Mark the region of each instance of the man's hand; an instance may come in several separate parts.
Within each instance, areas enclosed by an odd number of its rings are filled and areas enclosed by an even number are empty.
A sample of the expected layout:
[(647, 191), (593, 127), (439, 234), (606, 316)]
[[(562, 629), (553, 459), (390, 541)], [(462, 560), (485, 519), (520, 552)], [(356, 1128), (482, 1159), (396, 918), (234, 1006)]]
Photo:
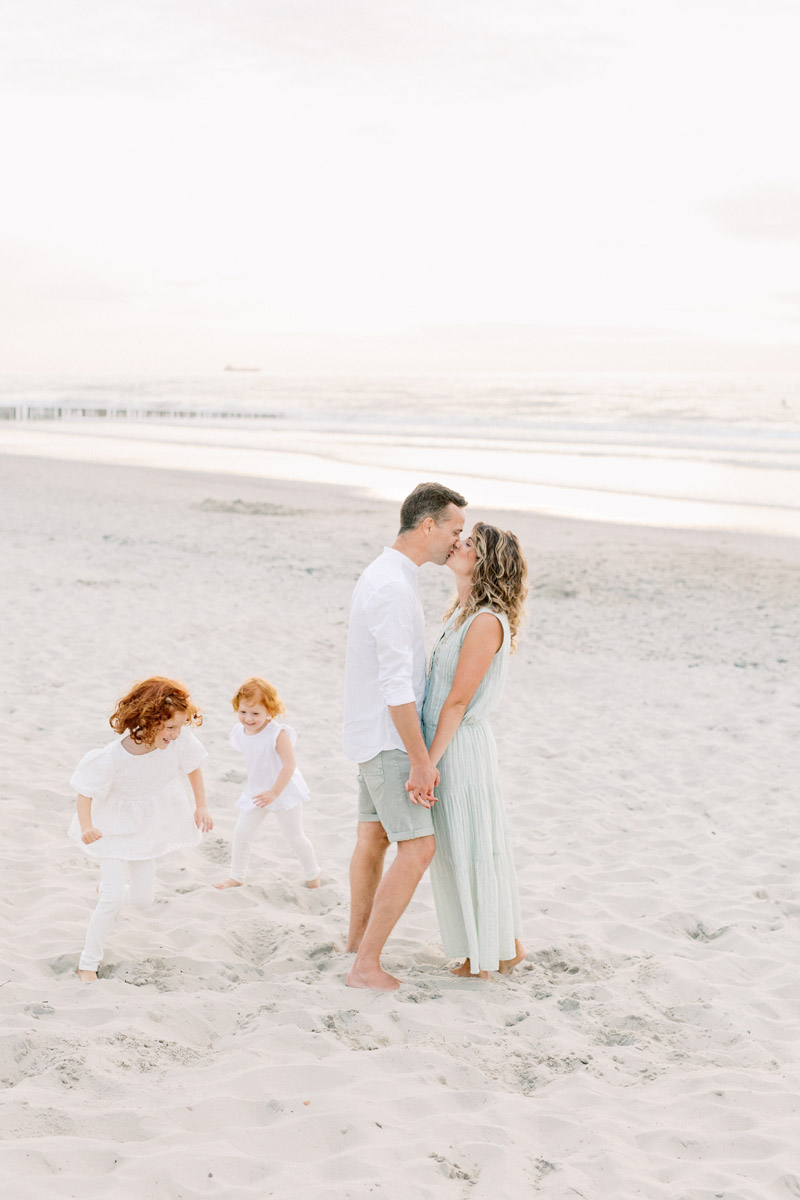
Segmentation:
[(436, 800), (433, 789), (439, 783), (439, 770), (428, 761), (415, 764), (412, 764), (409, 779), (406, 784), (406, 788), (410, 801), (430, 809)]
[(410, 761), (410, 775), (405, 787), (410, 800), (429, 809), (436, 800), (433, 790), (439, 780), (439, 771), (431, 762), (429, 754), (423, 738), (415, 702), (409, 702), (399, 706), (389, 706), (390, 716), (402, 740)]

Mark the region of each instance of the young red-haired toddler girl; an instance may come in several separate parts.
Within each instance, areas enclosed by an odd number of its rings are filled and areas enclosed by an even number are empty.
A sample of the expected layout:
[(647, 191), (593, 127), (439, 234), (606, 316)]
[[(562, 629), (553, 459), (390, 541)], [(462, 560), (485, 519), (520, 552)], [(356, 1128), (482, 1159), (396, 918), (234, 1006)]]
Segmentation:
[(252, 837), (268, 814), (274, 814), (286, 842), (300, 862), (306, 886), (314, 889), (320, 884), (320, 871), (312, 845), (303, 829), (302, 806), (309, 797), (309, 790), (296, 764), (294, 749), (296, 734), (292, 727), (275, 719), (286, 710), (273, 685), (261, 677), (251, 677), (242, 684), (231, 702), (239, 720), (229, 736), (230, 743), (244, 755), (247, 772), (247, 784), (237, 803), (240, 812), (234, 832), (230, 873), (230, 877), (214, 886), (220, 889), (241, 886), (245, 881)]
[[(202, 724), (202, 718), (182, 684), (164, 677), (152, 677), (136, 684), (118, 703), (108, 723), (120, 736), (102, 749), (88, 752), (78, 765), (70, 784), (78, 791), (77, 810), (68, 833), (88, 855), (100, 862), (101, 876), (97, 906), (91, 918), (77, 973), (84, 982), (96, 980), (105, 940), (126, 897), (137, 907), (146, 907), (153, 902), (155, 858), (175, 849), (194, 845), (214, 826), (207, 807), (200, 764), (208, 755), (188, 726)], [(187, 776), (194, 798), (193, 808), (182, 777)]]

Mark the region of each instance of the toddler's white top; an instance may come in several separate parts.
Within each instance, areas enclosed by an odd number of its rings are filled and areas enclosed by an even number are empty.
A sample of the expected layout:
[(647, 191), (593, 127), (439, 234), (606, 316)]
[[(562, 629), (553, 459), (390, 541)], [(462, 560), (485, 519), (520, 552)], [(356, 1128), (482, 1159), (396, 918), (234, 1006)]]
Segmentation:
[[(272, 718), (257, 734), (247, 734), (240, 722), (233, 728), (229, 736), (230, 744), (243, 754), (248, 776), (246, 787), (237, 801), (237, 807), (243, 811), (249, 811), (258, 807), (254, 804), (253, 796), (269, 789), (274, 783), (283, 766), (276, 747), (278, 735), (283, 730), (287, 731), (293, 747), (296, 742), (296, 731), (290, 726)], [(274, 802), (267, 807), (267, 811), (284, 811), (296, 807), (309, 799), (309, 789), (299, 769), (295, 768), (294, 772), (286, 786)]]
[(196, 845), (202, 837), (194, 822), (194, 801), (190, 797), (183, 776), (196, 769), (208, 755), (190, 729), (184, 728), (177, 739), (163, 749), (155, 749), (146, 754), (134, 755), (124, 748), (121, 736), (102, 749), (89, 751), (80, 762), (70, 782), (77, 792), (92, 799), (91, 822), (104, 836), (89, 845), (83, 844), (77, 813), (73, 819), (68, 832), (92, 858), (149, 859), (176, 849)]

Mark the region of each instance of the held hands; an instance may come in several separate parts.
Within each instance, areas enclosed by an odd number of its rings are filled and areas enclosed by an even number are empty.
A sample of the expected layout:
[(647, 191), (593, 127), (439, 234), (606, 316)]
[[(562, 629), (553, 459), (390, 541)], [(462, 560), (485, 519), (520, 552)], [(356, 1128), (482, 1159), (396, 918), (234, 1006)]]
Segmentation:
[(277, 797), (273, 790), (268, 790), (253, 796), (253, 801), (255, 806), (261, 808), (267, 807), (277, 799)]
[(102, 834), (100, 830), (92, 826), (82, 831), (81, 839), (84, 844), (90, 844), (102, 838)]
[(433, 790), (439, 781), (439, 770), (429, 762), (422, 764), (412, 765), (409, 778), (406, 784), (406, 788), (411, 802), (430, 809), (437, 799)]
[(208, 807), (196, 807), (194, 817), (195, 823), (198, 829), (204, 833), (213, 830), (213, 820), (209, 812)]

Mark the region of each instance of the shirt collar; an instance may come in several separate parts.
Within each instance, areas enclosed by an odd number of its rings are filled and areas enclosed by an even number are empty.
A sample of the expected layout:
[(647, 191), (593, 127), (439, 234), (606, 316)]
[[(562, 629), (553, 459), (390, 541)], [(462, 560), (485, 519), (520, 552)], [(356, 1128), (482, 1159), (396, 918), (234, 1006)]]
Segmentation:
[(418, 577), (420, 570), (420, 566), (413, 562), (408, 556), (393, 548), (389, 547), (384, 547), (383, 556), (389, 556), (392, 561), (399, 562), (399, 564), (414, 580)]

